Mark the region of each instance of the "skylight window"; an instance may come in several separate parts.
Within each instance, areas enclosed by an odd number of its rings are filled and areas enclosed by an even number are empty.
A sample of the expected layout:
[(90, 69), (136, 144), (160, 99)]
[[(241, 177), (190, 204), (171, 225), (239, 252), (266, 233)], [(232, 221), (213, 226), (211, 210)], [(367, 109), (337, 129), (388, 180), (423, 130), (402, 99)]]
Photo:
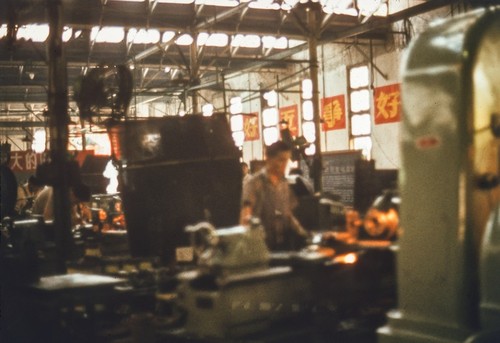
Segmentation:
[(229, 38), (227, 34), (221, 33), (215, 33), (211, 34), (204, 32), (203, 32), (198, 35), (197, 40), (197, 44), (200, 46), (206, 45), (207, 46), (224, 47), (228, 45)]
[(190, 45), (192, 44), (194, 40), (192, 36), (186, 33), (187, 34), (183, 34), (176, 39), (175, 42), (178, 45)]
[(232, 37), (231, 46), (236, 47), (256, 48), (260, 47), (261, 41), (260, 37), (257, 35), (246, 35), (238, 34)]
[(171, 31), (167, 31), (163, 33), (162, 37), (162, 41), (163, 43), (167, 43), (171, 41), (175, 36), (176, 35), (175, 32)]
[(140, 44), (155, 44), (159, 42), (160, 38), (160, 34), (158, 30), (151, 29), (149, 30), (141, 29), (139, 30), (135, 29), (131, 29), (128, 31), (127, 38), (127, 42), (129, 43)]
[(289, 48), (292, 48), (303, 44), (306, 42), (303, 40), (290, 39), (289, 38), (288, 43)]
[(194, 0), (158, 0), (158, 3), (163, 3), (180, 4), (190, 4), (194, 2)]
[(276, 3), (275, 4), (273, 0), (257, 0), (249, 3), (249, 7), (255, 9), (277, 10), (281, 9), (281, 8), (280, 4)]
[(34, 42), (44, 42), (47, 38), (49, 34), (49, 26), (46, 24), (38, 25), (28, 25), (19, 27), (17, 34), (17, 39), (21, 39), (30, 40), (30, 39)]
[(212, 5), (216, 6), (227, 7), (235, 7), (239, 5), (239, 2), (235, 0), (196, 0), (196, 4)]
[(276, 37), (270, 36), (266, 36), (262, 37), (262, 43), (264, 48), (273, 48), (276, 41)]
[(277, 39), (276, 40), (274, 44), (274, 48), (277, 49), (286, 49), (288, 45), (288, 39), (285, 37), (281, 37)]
[(123, 27), (101, 27), (103, 28), (96, 27), (91, 28), (91, 39), (97, 43), (118, 43), (124, 40), (125, 36), (125, 32)]

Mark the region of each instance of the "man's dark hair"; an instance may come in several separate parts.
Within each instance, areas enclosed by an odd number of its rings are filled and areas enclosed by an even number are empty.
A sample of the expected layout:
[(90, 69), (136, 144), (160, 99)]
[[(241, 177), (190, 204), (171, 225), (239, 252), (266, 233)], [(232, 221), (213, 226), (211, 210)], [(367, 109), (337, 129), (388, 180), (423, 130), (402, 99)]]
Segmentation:
[(271, 158), (276, 157), (279, 153), (284, 152), (290, 151), (293, 149), (290, 145), (283, 141), (278, 141), (266, 147), (266, 156), (267, 158)]

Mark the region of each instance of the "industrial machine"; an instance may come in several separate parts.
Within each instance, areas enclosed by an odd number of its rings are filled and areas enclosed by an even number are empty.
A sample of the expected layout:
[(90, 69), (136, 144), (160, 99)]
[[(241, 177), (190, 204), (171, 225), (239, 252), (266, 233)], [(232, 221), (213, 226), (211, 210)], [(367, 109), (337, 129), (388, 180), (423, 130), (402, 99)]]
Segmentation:
[(397, 255), (398, 309), (390, 312), (388, 324), (378, 330), (379, 342), (417, 343), (442, 342), (500, 342), (500, 310), (498, 237), (500, 228), (498, 218), (499, 195), (498, 140), (500, 129), (500, 90), (498, 81), (500, 68), (500, 8), (481, 9), (447, 20), (438, 21), (413, 41), (407, 52), (402, 71), (402, 92), (404, 119), (402, 127), (402, 165), (400, 176), (402, 234), (399, 239), (399, 250)]
[(232, 338), (269, 328), (274, 323), (297, 315), (312, 306), (311, 279), (306, 278), (305, 274), (295, 274), (290, 266), (269, 266), (270, 255), (264, 240), (264, 230), (256, 218), (249, 226), (238, 226), (217, 230), (208, 223), (202, 223), (188, 228), (192, 235), (203, 235), (197, 241), (207, 242), (198, 255), (198, 268), (178, 275), (180, 283), (178, 289), (179, 304), (187, 311), (185, 330), (187, 335), (202, 338)]

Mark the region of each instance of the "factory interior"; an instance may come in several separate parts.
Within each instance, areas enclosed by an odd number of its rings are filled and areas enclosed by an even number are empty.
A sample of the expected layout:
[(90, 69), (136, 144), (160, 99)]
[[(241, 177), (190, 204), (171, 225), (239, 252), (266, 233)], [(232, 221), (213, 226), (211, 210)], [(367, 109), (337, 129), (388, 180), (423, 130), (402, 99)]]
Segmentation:
[(0, 5), (0, 144), (1, 168), (0, 229), (0, 342), (153, 343), (500, 343), (500, 170), (500, 7), (497, 0), (1, 0)]

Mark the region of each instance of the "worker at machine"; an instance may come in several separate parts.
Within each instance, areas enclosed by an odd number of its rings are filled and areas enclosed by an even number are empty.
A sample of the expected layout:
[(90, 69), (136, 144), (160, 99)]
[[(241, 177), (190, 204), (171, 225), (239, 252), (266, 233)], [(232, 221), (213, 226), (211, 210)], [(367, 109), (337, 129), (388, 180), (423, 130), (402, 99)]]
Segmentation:
[[(54, 218), (53, 187), (49, 186), (45, 186), (40, 192), (35, 199), (32, 210), (32, 214), (39, 215), (43, 215), (44, 221), (52, 221)], [(89, 188), (82, 184), (70, 188), (70, 200), (72, 205), (71, 210), (71, 217), (73, 225), (79, 224), (81, 221), (81, 217), (79, 213), (77, 204), (81, 202), (87, 202), (90, 198), (90, 192)]]
[(17, 200), (15, 210), (20, 215), (25, 215), (30, 212), (34, 202), (34, 200), (38, 194), (43, 188), (43, 184), (36, 176), (32, 175), (28, 179), (25, 183), (19, 186), (17, 190)]
[(243, 185), (241, 214), (240, 221), (242, 225), (247, 225), (251, 217), (258, 217), (264, 226), (266, 237), (266, 244), (271, 251), (292, 250), (300, 248), (308, 237), (308, 233), (294, 216), (292, 211), (298, 202), (296, 198), (289, 188), (289, 184), (285, 176), (285, 172), (291, 156), (291, 147), (283, 141), (278, 141), (267, 147), (265, 166), (262, 170), (255, 174)]

